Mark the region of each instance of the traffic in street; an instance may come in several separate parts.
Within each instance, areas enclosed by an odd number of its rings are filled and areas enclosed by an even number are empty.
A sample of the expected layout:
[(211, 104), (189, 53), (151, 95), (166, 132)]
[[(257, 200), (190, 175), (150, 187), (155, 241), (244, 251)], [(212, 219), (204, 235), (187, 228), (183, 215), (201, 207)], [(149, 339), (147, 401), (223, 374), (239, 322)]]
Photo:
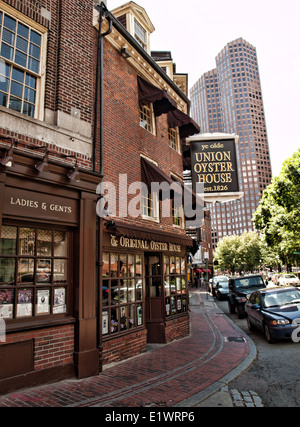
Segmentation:
[[(248, 316), (239, 316), (236, 310), (230, 310), (230, 304), (228, 304), (228, 295), (220, 299), (215, 292), (215, 301), (219, 308), (241, 329), (251, 338), (257, 349), (257, 358), (252, 366), (229, 384), (229, 389), (246, 390), (251, 390), (255, 392), (260, 396), (265, 407), (294, 407), (300, 405), (300, 388), (299, 377), (300, 373), (299, 360), (299, 343), (292, 339), (270, 340), (266, 331), (249, 322)], [(291, 291), (288, 291), (289, 287), (282, 287), (274, 288), (271, 286), (266, 288), (264, 294), (270, 294), (270, 300), (275, 296), (279, 298), (287, 295), (292, 297), (290, 304), (279, 307), (279, 303), (274, 300), (273, 308), (268, 310), (278, 310), (287, 318), (293, 312), (298, 312), (300, 288), (295, 288)], [(258, 289), (252, 293), (252, 303), (255, 296), (259, 297)], [(253, 307), (258, 312), (258, 305)], [(280, 328), (284, 327), (283, 323)]]

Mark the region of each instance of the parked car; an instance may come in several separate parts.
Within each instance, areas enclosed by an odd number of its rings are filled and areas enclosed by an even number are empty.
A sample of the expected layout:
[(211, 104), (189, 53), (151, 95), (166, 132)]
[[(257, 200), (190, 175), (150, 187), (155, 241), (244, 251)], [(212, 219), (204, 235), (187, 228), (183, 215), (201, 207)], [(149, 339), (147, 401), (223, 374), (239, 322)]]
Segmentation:
[(271, 288), (258, 290), (251, 295), (246, 305), (247, 321), (249, 330), (253, 330), (256, 328), (264, 332), (267, 340), (269, 343), (273, 343), (277, 339), (291, 339), (293, 331), (294, 331), (299, 327), (296, 320), (299, 319), (300, 303), (300, 290), (294, 287), (283, 287), (281, 288)]
[(220, 283), (228, 283), (228, 279), (229, 280), (227, 276), (215, 276), (209, 284), (209, 290), (213, 296), (216, 296), (216, 288), (219, 282)]
[(283, 274), (279, 276), (278, 281), (279, 286), (288, 286), (286, 285), (295, 286), (300, 285), (300, 283), (298, 277), (294, 274)]
[(223, 280), (217, 283), (217, 285), (215, 291), (216, 296), (219, 301), (223, 299), (227, 299), (227, 297), (229, 294), (229, 280), (227, 277), (227, 280)]
[(239, 318), (242, 318), (246, 316), (245, 305), (249, 296), (256, 290), (261, 289), (266, 287), (265, 283), (261, 275), (252, 275), (248, 276), (233, 277), (229, 279), (229, 284), (228, 307), (229, 311), (232, 315), (236, 312)]

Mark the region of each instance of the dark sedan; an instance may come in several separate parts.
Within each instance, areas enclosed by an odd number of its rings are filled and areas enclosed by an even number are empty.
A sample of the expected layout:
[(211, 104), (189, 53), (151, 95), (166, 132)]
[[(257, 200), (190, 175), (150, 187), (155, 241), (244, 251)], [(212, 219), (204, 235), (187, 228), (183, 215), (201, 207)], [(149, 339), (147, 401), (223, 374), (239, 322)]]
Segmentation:
[(259, 290), (253, 293), (246, 304), (246, 308), (248, 327), (251, 330), (257, 328), (263, 331), (269, 343), (273, 343), (277, 339), (293, 339), (294, 342), (300, 342), (297, 332), (300, 324), (300, 290), (294, 287), (287, 288), (268, 288)]

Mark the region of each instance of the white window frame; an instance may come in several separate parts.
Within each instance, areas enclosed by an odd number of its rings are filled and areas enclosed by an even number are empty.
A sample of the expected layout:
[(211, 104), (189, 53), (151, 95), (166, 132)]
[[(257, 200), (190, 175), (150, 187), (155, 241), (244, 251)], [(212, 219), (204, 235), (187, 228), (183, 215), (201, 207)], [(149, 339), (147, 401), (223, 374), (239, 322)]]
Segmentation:
[[(35, 77), (36, 79), (36, 88), (35, 109), (33, 118), (40, 120), (44, 120), (44, 110), (45, 90), (46, 68), (47, 42), (47, 35), (48, 37), (47, 29), (11, 7), (0, 1), (0, 9), (2, 13), (7, 15), (17, 21), (38, 33), (41, 37), (39, 68), (39, 72), (35, 73), (24, 67), (4, 57), (0, 56), (1, 59), (12, 68), (12, 67)], [(16, 49), (16, 41), (17, 37), (15, 35), (14, 50)], [(30, 118), (32, 117), (23, 113), (18, 113)], [(23, 91), (22, 104), (24, 101), (24, 93)], [(10, 78), (9, 82), (11, 82), (11, 73)], [(3, 42), (1, 37), (0, 42)], [(2, 34), (3, 32), (3, 26), (2, 28)], [(9, 108), (7, 105), (5, 108)]]

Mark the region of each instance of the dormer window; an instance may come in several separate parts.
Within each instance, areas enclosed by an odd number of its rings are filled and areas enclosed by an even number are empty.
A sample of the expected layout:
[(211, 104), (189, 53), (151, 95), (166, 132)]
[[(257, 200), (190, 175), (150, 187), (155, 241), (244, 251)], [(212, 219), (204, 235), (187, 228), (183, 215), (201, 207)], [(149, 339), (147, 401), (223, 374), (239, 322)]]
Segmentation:
[(149, 17), (144, 8), (138, 5), (135, 2), (131, 1), (113, 10), (112, 13), (121, 23), (126, 29), (134, 38), (141, 47), (150, 55), (150, 36), (155, 29)]
[(146, 49), (146, 32), (142, 26), (141, 26), (137, 20), (134, 20), (134, 34), (135, 38), (141, 46), (145, 49)]

